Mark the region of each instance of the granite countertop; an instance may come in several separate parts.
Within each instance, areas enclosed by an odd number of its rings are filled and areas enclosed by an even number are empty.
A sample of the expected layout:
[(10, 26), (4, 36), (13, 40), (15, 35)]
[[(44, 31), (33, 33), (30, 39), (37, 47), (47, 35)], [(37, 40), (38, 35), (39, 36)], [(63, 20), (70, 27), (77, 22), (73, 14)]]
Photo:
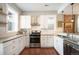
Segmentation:
[(74, 40), (70, 39), (64, 39), (67, 41), (74, 44), (79, 45), (79, 41)]
[(65, 44), (69, 45), (70, 46), (78, 51), (79, 51), (79, 44), (78, 44), (74, 42), (69, 40), (65, 40), (64, 43)]
[(64, 44), (69, 44), (70, 46), (78, 51), (79, 51), (79, 38), (74, 38), (73, 36), (73, 39), (70, 37), (65, 36), (61, 35), (57, 35), (60, 37), (64, 39)]
[(18, 38), (24, 35), (14, 35), (16, 36), (4, 37), (0, 38), (0, 43), (2, 43), (12, 40), (16, 38)]
[(69, 41), (69, 42), (74, 44), (79, 45), (79, 38), (77, 38), (73, 37), (73, 39), (70, 37), (68, 37), (64, 35), (59, 35), (58, 33), (58, 36), (64, 39), (64, 40)]

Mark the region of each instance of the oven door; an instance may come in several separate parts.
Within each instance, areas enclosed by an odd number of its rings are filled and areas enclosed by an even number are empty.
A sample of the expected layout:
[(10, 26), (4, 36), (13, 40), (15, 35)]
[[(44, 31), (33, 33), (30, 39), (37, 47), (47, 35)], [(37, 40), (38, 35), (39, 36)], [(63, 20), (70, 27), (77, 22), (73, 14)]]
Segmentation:
[(40, 43), (40, 37), (38, 36), (30, 36), (30, 43)]

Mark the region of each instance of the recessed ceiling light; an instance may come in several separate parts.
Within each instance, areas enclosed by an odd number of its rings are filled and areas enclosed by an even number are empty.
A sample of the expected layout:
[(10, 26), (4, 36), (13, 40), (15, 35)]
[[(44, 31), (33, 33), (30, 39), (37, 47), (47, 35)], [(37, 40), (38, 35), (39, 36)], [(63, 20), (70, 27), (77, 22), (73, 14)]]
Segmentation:
[(45, 4), (44, 6), (46, 6), (46, 7), (50, 5)]

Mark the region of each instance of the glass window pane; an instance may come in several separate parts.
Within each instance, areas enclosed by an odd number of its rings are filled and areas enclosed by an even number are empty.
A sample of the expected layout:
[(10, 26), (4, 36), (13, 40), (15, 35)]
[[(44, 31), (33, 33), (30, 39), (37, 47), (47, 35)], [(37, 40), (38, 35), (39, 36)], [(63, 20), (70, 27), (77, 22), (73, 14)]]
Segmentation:
[(8, 14), (7, 18), (8, 22), (8, 32), (13, 32), (18, 31), (18, 13), (14, 10), (9, 7), (8, 8)]

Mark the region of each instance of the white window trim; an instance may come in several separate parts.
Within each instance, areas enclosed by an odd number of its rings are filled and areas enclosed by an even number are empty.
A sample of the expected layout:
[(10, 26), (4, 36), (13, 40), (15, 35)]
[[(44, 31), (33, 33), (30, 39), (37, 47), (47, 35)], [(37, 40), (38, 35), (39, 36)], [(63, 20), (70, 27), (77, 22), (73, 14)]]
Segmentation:
[[(17, 13), (18, 16), (18, 12), (13, 9), (12, 7), (7, 4), (7, 15), (9, 10), (10, 11), (14, 13)], [(7, 27), (7, 32), (17, 32), (19, 30), (15, 31), (8, 31), (8, 24), (7, 26), (6, 29)], [(8, 16), (6, 17), (8, 18)], [(8, 19), (7, 20), (8, 23)], [(17, 27), (18, 29), (18, 26)]]

